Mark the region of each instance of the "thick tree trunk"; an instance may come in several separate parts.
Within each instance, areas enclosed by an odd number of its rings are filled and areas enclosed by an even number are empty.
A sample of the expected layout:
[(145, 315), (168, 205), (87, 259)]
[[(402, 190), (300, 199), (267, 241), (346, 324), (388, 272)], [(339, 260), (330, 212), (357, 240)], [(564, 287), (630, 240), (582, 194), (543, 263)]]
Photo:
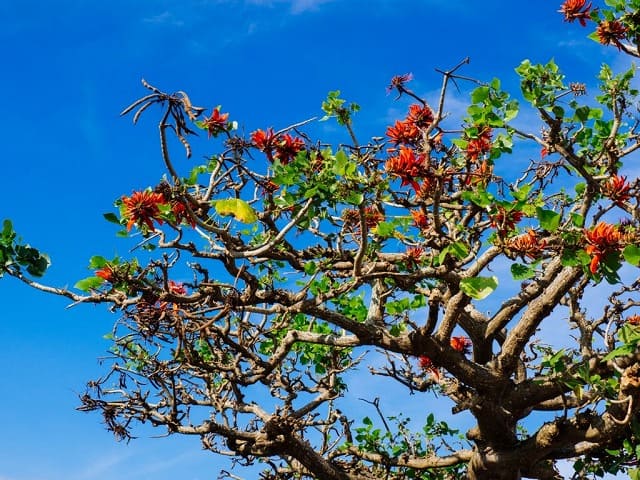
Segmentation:
[(519, 467), (511, 462), (505, 461), (500, 454), (488, 448), (483, 451), (476, 451), (469, 464), (467, 475), (467, 480), (519, 480), (522, 478)]

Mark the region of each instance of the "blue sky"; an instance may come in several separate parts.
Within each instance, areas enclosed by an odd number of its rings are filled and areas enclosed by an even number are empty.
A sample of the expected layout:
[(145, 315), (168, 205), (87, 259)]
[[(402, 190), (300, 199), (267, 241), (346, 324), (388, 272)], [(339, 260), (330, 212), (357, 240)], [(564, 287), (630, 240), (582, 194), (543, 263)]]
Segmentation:
[[(396, 104), (384, 91), (392, 75), (412, 72), (416, 80), (410, 86), (419, 93), (433, 99), (441, 81), (434, 68), (448, 69), (468, 55), (472, 61), (461, 73), (485, 80), (500, 76), (505, 86), (517, 92), (517, 79), (513, 69), (525, 58), (544, 63), (553, 57), (571, 79), (590, 84), (602, 61), (625, 66), (628, 61), (584, 38), (588, 30), (562, 23), (558, 1), (520, 2), (461, 0), (185, 0), (91, 1), (73, 0), (0, 1), (0, 51), (2, 60), (0, 122), (2, 177), (0, 218), (11, 218), (22, 237), (51, 255), (53, 263), (46, 281), (58, 285), (71, 285), (88, 274), (85, 267), (91, 254), (110, 256), (125, 248), (114, 236), (114, 230), (100, 214), (111, 210), (114, 199), (157, 182), (161, 173), (155, 116), (151, 114), (136, 126), (117, 116), (124, 106), (145, 93), (139, 83), (142, 77), (165, 91), (185, 90), (196, 104), (211, 108), (219, 104), (247, 131), (273, 126), (277, 129), (321, 113), (318, 107), (329, 90), (341, 89), (344, 97), (361, 105), (355, 129), (363, 135), (381, 135), (393, 116), (404, 112), (407, 103)], [(214, 479), (226, 463), (199, 450), (198, 439), (150, 439), (161, 432), (139, 431), (143, 438), (119, 445), (102, 427), (98, 416), (74, 411), (85, 381), (102, 373), (97, 361), (108, 346), (101, 336), (110, 331), (113, 318), (99, 307), (85, 306), (65, 310), (66, 301), (33, 292), (9, 278), (0, 282), (1, 385), (0, 390), (0, 480), (37, 480), (174, 479)], [(329, 123), (317, 128), (324, 135), (336, 135)], [(464, 98), (451, 101), (455, 115)], [(195, 156), (211, 153), (202, 149)]]

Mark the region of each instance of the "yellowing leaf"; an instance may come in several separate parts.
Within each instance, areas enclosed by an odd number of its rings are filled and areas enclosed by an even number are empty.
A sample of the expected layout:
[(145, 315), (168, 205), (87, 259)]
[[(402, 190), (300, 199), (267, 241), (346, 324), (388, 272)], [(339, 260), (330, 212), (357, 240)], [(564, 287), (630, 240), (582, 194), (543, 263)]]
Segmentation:
[(460, 287), (463, 292), (474, 299), (481, 300), (485, 298), (493, 292), (498, 287), (498, 281), (497, 277), (493, 276), (491, 277), (479, 277), (465, 278), (460, 281)]
[(214, 200), (212, 203), (217, 213), (222, 216), (226, 216), (231, 215), (237, 220), (244, 223), (255, 223), (258, 219), (258, 218), (253, 208), (246, 202), (240, 199), (232, 198), (233, 199), (221, 200)]

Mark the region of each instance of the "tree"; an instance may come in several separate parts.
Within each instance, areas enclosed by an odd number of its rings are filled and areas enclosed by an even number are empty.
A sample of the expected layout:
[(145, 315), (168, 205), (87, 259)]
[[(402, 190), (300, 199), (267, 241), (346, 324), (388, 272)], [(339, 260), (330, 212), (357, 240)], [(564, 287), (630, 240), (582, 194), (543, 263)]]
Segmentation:
[[(0, 236), (0, 272), (40, 289), (82, 303), (104, 304), (117, 313), (109, 369), (102, 378), (89, 382), (80, 410), (102, 412), (108, 430), (128, 440), (137, 421), (200, 439), (205, 449), (231, 456), (240, 464), (264, 463), (263, 479), (315, 478), (333, 480), (385, 478), (394, 479), (560, 479), (555, 462), (571, 458), (578, 479), (623, 471), (639, 479), (640, 427), (639, 305), (640, 228), (638, 180), (627, 180), (625, 163), (640, 146), (634, 67), (617, 75), (605, 64), (598, 78), (600, 93), (591, 97), (582, 82), (568, 83), (554, 61), (540, 66), (525, 60), (518, 68), (524, 101), (540, 118), (542, 130), (525, 131), (515, 125), (520, 103), (502, 90), (499, 79), (484, 83), (461, 75), (466, 60), (442, 73), (442, 88), (433, 107), (409, 88), (411, 74), (395, 76), (388, 88), (409, 103), (407, 116), (367, 142), (359, 141), (355, 120), (359, 107), (331, 91), (321, 110), (346, 130), (351, 142), (335, 146), (304, 134), (305, 121), (280, 130), (259, 129), (246, 138), (219, 106), (206, 115), (184, 92), (168, 94), (143, 81), (149, 93), (122, 111), (135, 121), (152, 105), (162, 106), (159, 131), (165, 175), (157, 185), (117, 199), (118, 214), (105, 214), (132, 243), (136, 257), (91, 257), (89, 267), (95, 273), (70, 289), (45, 286), (31, 278), (44, 275), (49, 259), (37, 249), (19, 241), (10, 221), (5, 221)], [(390, 378), (407, 392), (407, 401), (426, 403), (427, 394), (449, 398), (454, 413), (471, 418), (475, 425), (463, 433), (429, 413), (420, 429), (405, 416), (385, 414), (376, 391), (365, 401), (370, 415), (357, 413), (348, 388), (355, 372)], [(567, 0), (560, 9), (566, 21), (597, 25), (593, 39), (639, 58), (640, 0), (610, 0), (599, 10), (582, 0)], [(191, 158), (191, 138), (197, 130), (206, 131), (217, 153), (183, 173), (174, 162), (168, 138), (175, 135)], [(449, 86), (462, 81), (474, 84), (466, 116), (454, 128), (446, 117)], [(574, 332), (561, 350), (541, 342), (550, 327), (564, 320)], [(536, 144), (540, 158), (507, 162), (515, 147)], [(589, 299), (597, 290), (609, 296), (603, 308), (595, 311)], [(497, 277), (492, 271), (507, 266), (512, 278)]]

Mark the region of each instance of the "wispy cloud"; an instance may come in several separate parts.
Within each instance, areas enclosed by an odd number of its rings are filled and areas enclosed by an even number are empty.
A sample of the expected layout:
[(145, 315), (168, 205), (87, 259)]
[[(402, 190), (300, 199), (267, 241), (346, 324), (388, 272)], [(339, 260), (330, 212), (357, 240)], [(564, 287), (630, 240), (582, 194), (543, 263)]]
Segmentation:
[(70, 479), (86, 480), (102, 478), (107, 474), (116, 470), (117, 467), (127, 461), (132, 456), (133, 452), (114, 451), (110, 453), (100, 455), (100, 456), (87, 461), (79, 470), (69, 476)]
[(184, 21), (176, 18), (174, 14), (168, 11), (165, 11), (161, 13), (143, 18), (143, 22), (150, 24), (162, 25), (166, 25), (180, 27), (184, 25)]
[(300, 14), (305, 12), (318, 10), (321, 5), (329, 3), (335, 0), (246, 0), (246, 2), (250, 4), (267, 6), (271, 7), (277, 4), (289, 4), (289, 9), (292, 14)]

